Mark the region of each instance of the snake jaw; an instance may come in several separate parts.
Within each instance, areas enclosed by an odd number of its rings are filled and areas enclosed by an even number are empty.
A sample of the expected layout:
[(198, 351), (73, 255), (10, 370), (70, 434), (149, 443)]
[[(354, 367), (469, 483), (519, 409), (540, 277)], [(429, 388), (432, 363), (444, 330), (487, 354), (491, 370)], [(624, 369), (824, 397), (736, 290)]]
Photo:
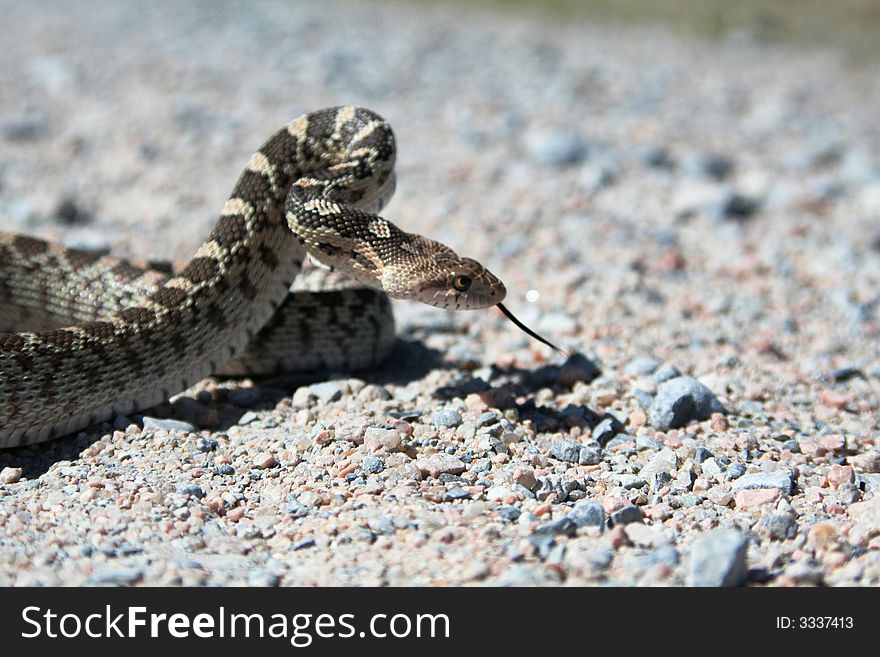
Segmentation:
[(506, 290), (502, 282), (490, 274), (491, 279), (474, 279), (466, 291), (457, 290), (451, 283), (445, 280), (430, 282), (421, 286), (414, 294), (407, 297), (414, 299), (435, 307), (457, 310), (471, 310), (488, 308), (502, 301), (506, 294)]

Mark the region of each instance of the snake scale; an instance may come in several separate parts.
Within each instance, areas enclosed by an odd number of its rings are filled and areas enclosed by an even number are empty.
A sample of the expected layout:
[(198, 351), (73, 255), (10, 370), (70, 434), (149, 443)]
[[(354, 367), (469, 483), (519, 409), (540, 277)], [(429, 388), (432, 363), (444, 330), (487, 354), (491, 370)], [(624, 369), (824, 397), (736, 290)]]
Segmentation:
[[(506, 296), (502, 282), (476, 261), (456, 255), (449, 247), (419, 235), (406, 233), (377, 214), (394, 192), (395, 137), (387, 121), (367, 109), (347, 106), (319, 110), (300, 117), (270, 137), (249, 160), (210, 235), (186, 266), (175, 275), (139, 268), (127, 261), (67, 248), (27, 236), (0, 233), (0, 331), (0, 448), (46, 441), (111, 418), (151, 407), (212, 373), (240, 373), (250, 370), (308, 370), (369, 367), (388, 355), (393, 338), (393, 321), (387, 295), (446, 308), (482, 308), (498, 304)], [(306, 254), (360, 286), (326, 290), (326, 281), (302, 275)], [(276, 356), (277, 343), (286, 344), (284, 356)]]

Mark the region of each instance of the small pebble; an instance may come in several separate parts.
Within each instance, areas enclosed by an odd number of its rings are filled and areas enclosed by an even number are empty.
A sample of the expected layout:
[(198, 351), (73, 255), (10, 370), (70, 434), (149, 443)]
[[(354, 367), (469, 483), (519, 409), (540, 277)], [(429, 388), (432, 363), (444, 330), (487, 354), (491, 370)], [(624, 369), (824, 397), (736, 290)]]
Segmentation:
[(432, 421), (435, 427), (440, 428), (454, 428), (462, 424), (462, 418), (461, 414), (455, 411), (447, 411), (443, 410), (435, 412), (432, 416)]
[(640, 508), (631, 504), (630, 506), (626, 506), (610, 514), (610, 518), (612, 526), (620, 526), (632, 523), (639, 523), (643, 522), (643, 516)]
[(605, 510), (601, 502), (586, 500), (582, 500), (577, 502), (568, 517), (578, 527), (594, 526), (602, 528), (605, 524)]
[(6, 467), (0, 472), (0, 483), (7, 484), (12, 484), (19, 481), (23, 472), (22, 468)]
[(558, 167), (577, 163), (583, 159), (586, 153), (586, 147), (579, 134), (570, 130), (561, 128), (541, 129), (530, 132), (526, 135), (525, 144), (525, 151), (536, 164)]
[(772, 472), (745, 474), (736, 479), (732, 486), (734, 492), (743, 490), (766, 489), (774, 488), (779, 490), (784, 494), (788, 495), (792, 492), (794, 485), (791, 475), (785, 472)]
[(711, 391), (699, 381), (690, 377), (682, 376), (670, 379), (661, 384), (649, 410), (649, 418), (651, 425), (658, 429), (663, 430), (685, 426), (693, 420), (704, 420), (709, 419), (712, 413), (723, 412), (724, 408)]
[(722, 587), (738, 586), (744, 582), (747, 572), (746, 558), (749, 540), (738, 530), (730, 529), (717, 529), (703, 535), (692, 546), (688, 585), (698, 587)]
[(370, 455), (363, 458), (361, 462), (361, 467), (363, 471), (369, 474), (375, 474), (385, 469), (385, 462), (380, 458)]
[(143, 416), (143, 426), (144, 430), (180, 431), (181, 432), (192, 433), (197, 431), (196, 427), (187, 422), (171, 419), (161, 419), (148, 416)]
[(278, 461), (274, 454), (267, 452), (261, 452), (254, 457), (253, 464), (256, 468), (262, 469), (266, 469), (274, 467), (278, 465)]
[(414, 463), (415, 467), (423, 473), (435, 478), (439, 477), (441, 473), (447, 473), (457, 475), (465, 471), (466, 467), (464, 463), (459, 459), (453, 456), (445, 454), (433, 454), (433, 455), (417, 459)]

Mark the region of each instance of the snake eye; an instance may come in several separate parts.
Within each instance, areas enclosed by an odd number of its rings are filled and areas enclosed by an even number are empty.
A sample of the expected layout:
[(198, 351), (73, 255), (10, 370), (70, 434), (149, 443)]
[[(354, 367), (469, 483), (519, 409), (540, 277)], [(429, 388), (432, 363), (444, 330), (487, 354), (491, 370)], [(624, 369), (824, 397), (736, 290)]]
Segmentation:
[(463, 292), (467, 291), (470, 287), (472, 283), (472, 279), (468, 276), (464, 275), (458, 275), (453, 278), (452, 283), (453, 287), (459, 292)]

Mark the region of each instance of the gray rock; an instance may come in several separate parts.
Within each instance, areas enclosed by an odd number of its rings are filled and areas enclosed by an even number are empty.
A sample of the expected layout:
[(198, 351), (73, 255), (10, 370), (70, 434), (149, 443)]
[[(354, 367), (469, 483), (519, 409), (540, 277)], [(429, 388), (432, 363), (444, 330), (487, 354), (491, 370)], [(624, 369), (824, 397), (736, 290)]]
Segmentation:
[(721, 218), (740, 219), (744, 219), (750, 217), (761, 207), (761, 203), (760, 199), (737, 192), (731, 192), (722, 202), (718, 209), (717, 213)]
[(866, 492), (875, 493), (880, 493), (880, 473), (862, 473), (857, 476), (857, 482), (860, 488), (861, 488)]
[(577, 502), (568, 517), (577, 527), (595, 526), (604, 528), (605, 524), (605, 513), (603, 505), (599, 501), (584, 500)]
[(762, 403), (751, 400), (743, 400), (738, 406), (738, 412), (742, 415), (752, 417), (758, 417), (764, 414), (764, 408)]
[(482, 413), (478, 419), (477, 424), (480, 427), (486, 427), (497, 424), (501, 418), (498, 413), (491, 411), (489, 412)]
[(596, 425), (593, 430), (591, 435), (593, 439), (601, 445), (605, 445), (617, 434), (624, 430), (624, 425), (614, 417), (607, 414), (603, 420)]
[(383, 387), (372, 384), (366, 384), (357, 394), (358, 399), (369, 402), (372, 401), (388, 400), (392, 398), (391, 393)]
[(795, 514), (790, 512), (786, 513), (775, 513), (766, 517), (761, 521), (760, 526), (772, 539), (779, 540), (793, 539), (797, 534), (797, 523)]
[(189, 495), (198, 499), (200, 499), (204, 496), (204, 492), (198, 485), (192, 484), (180, 484), (176, 486), (175, 491), (179, 494)]
[(651, 437), (643, 435), (636, 435), (636, 446), (637, 450), (653, 450), (660, 451), (663, 447), (662, 443)]
[[(560, 576), (556, 570), (549, 569), (542, 565), (539, 567), (514, 564), (509, 566), (498, 576), (485, 582), (487, 586), (500, 587), (522, 587), (547, 586), (559, 584)], [(553, 537), (539, 537), (551, 541)], [(549, 547), (547, 553), (549, 554)]]
[(665, 364), (654, 372), (652, 379), (658, 383), (662, 383), (672, 379), (677, 378), (682, 376), (681, 372), (672, 364)]
[[(554, 495), (557, 502), (562, 502), (566, 500), (571, 492), (582, 488), (582, 484), (576, 480), (569, 477), (554, 475), (547, 476), (538, 478), (534, 491), (535, 497), (539, 499), (547, 499), (550, 495)], [(527, 491), (524, 487), (517, 486), (514, 490), (520, 490)]]
[(800, 560), (787, 566), (784, 571), (785, 575), (796, 582), (819, 585), (823, 584), (824, 572), (821, 564), (811, 559)]
[(45, 121), (40, 118), (34, 117), (23, 117), (16, 119), (12, 119), (4, 123), (3, 128), (3, 136), (10, 141), (29, 141), (41, 138), (47, 131), (47, 126)]
[(673, 486), (680, 490), (686, 490), (688, 491), (692, 489), (693, 484), (697, 478), (695, 473), (691, 469), (682, 468), (675, 478)]
[(581, 553), (579, 556), (586, 566), (591, 569), (602, 570), (607, 569), (611, 564), (614, 558), (614, 552), (611, 550), (596, 549)]
[(546, 535), (560, 535), (573, 536), (576, 534), (578, 526), (569, 516), (565, 516), (544, 524), (535, 529), (535, 533)]
[(670, 498), (670, 505), (674, 508), (689, 508), (697, 506), (702, 503), (702, 497), (693, 493), (684, 493)]
[(670, 473), (678, 468), (679, 462), (678, 456), (672, 449), (664, 447), (651, 457), (648, 463), (639, 473), (644, 477), (652, 473), (661, 472)]
[(602, 462), (602, 453), (600, 449), (586, 446), (582, 446), (577, 461), (579, 465), (596, 465)]
[(639, 149), (639, 158), (643, 163), (649, 167), (661, 169), (670, 169), (675, 166), (675, 162), (668, 148), (663, 145), (648, 145)]
[(836, 495), (839, 501), (844, 504), (850, 504), (856, 502), (860, 499), (860, 493), (858, 488), (854, 483), (846, 482), (839, 485), (836, 492)]
[(340, 400), (345, 392), (344, 383), (336, 381), (328, 381), (311, 385), (308, 389), (311, 394), (324, 404)]
[(732, 160), (725, 156), (714, 154), (706, 154), (693, 158), (687, 158), (684, 163), (684, 168), (686, 172), (711, 178), (720, 181), (728, 177), (733, 170), (734, 164)]
[(361, 469), (365, 472), (371, 474), (375, 474), (385, 469), (385, 462), (380, 458), (375, 456), (369, 455), (363, 458), (361, 462)]
[(448, 500), (466, 499), (470, 499), (470, 494), (460, 487), (454, 487), (449, 489), (448, 489), (444, 495), (444, 498)]
[(462, 421), (461, 414), (455, 411), (441, 410), (433, 413), (432, 418), (432, 422), (436, 428), (453, 428), (461, 425)]
[(678, 550), (674, 547), (670, 545), (656, 548), (641, 557), (642, 564), (645, 566), (666, 565), (673, 567), (679, 564), (680, 558)]
[(391, 518), (387, 516), (383, 516), (380, 518), (368, 521), (369, 528), (376, 534), (393, 535), (396, 530), (395, 524)]
[(526, 136), (524, 146), (527, 154), (536, 164), (558, 167), (577, 163), (585, 157), (587, 149), (579, 134), (570, 130), (557, 128), (531, 131)]
[(581, 451), (584, 446), (578, 443), (567, 441), (561, 441), (552, 445), (550, 449), (551, 454), (557, 459), (561, 461), (568, 462), (577, 463), (579, 459)]
[(315, 547), (316, 543), (314, 537), (306, 537), (294, 543), (290, 546), (290, 551), (297, 551), (303, 549)]
[(256, 570), (248, 574), (247, 582), (249, 586), (262, 587), (277, 587), (281, 580), (281, 577), (277, 574), (261, 570)]
[(500, 506), (495, 509), (495, 511), (499, 516), (505, 520), (512, 522), (517, 520), (520, 515), (520, 511), (516, 507), (510, 506)]
[(630, 376), (647, 376), (653, 373), (661, 364), (658, 360), (647, 357), (637, 357), (629, 362), (624, 368), (624, 373)]
[(646, 486), (648, 482), (643, 478), (639, 476), (631, 474), (621, 474), (616, 476), (618, 482), (624, 489), (638, 489)]
[(153, 430), (176, 431), (191, 433), (197, 431), (196, 427), (189, 423), (177, 420), (155, 418), (148, 416), (143, 416), (143, 426), (144, 430)]
[(692, 549), (688, 582), (689, 586), (706, 587), (737, 586), (743, 583), (747, 574), (747, 558), (748, 538), (736, 529), (717, 529), (705, 535), (695, 542)]
[(639, 523), (643, 522), (643, 518), (641, 510), (636, 505), (628, 505), (612, 513), (610, 517), (612, 525), (624, 525), (634, 523)]
[(616, 447), (625, 443), (635, 443), (635, 437), (629, 434), (624, 433), (620, 433), (616, 435), (604, 445), (606, 449), (612, 449)]
[(654, 493), (668, 484), (672, 481), (672, 477), (670, 473), (665, 471), (659, 471), (648, 474), (648, 481), (650, 488)]
[(557, 544), (552, 533), (542, 533), (530, 536), (526, 539), (532, 545), (541, 560), (546, 560), (550, 555)]
[(647, 411), (653, 403), (654, 399), (654, 395), (649, 392), (642, 389), (633, 389), (632, 394), (640, 408)]
[(691, 421), (708, 419), (714, 412), (724, 412), (724, 408), (712, 392), (704, 385), (692, 377), (680, 376), (669, 380), (661, 384), (649, 410), (649, 420), (652, 426), (660, 430), (683, 427)]
[(701, 463), (702, 474), (717, 479), (721, 479), (723, 472), (716, 459), (713, 456), (712, 458), (708, 458)]
[(258, 414), (252, 411), (248, 411), (243, 414), (239, 419), (237, 423), (240, 427), (251, 423), (259, 418)]
[(734, 462), (728, 466), (726, 474), (729, 480), (733, 480), (737, 479), (745, 473), (746, 469), (745, 465), (739, 462)]
[(311, 508), (298, 500), (297, 498), (291, 496), (287, 498), (285, 505), (285, 510), (288, 515), (295, 518), (305, 517), (311, 513)]
[(705, 461), (713, 457), (712, 452), (708, 449), (702, 446), (700, 446), (695, 449), (694, 459), (694, 463), (701, 464)]
[(836, 368), (831, 374), (831, 376), (835, 382), (843, 382), (857, 377), (866, 378), (865, 373), (860, 369), (853, 366), (845, 366), (847, 367)]
[(215, 438), (200, 437), (196, 442), (196, 447), (199, 452), (208, 453), (216, 450), (219, 446), (219, 442)]
[(95, 571), (87, 580), (88, 584), (95, 586), (122, 586), (132, 584), (142, 579), (144, 572), (142, 568), (136, 567), (106, 567)]
[(731, 488), (733, 492), (744, 490), (775, 488), (780, 490), (787, 495), (793, 491), (794, 485), (794, 481), (789, 473), (782, 471), (746, 474), (736, 479)]

